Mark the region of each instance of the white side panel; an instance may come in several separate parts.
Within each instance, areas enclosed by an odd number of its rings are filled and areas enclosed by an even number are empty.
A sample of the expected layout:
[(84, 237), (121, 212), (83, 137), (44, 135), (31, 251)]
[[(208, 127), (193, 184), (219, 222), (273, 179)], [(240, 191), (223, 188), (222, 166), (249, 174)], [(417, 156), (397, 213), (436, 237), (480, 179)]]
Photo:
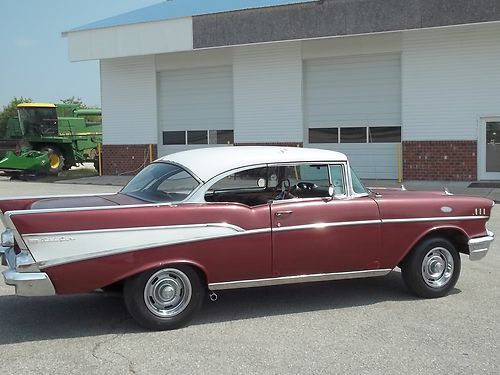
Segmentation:
[(377, 143), (355, 144), (337, 144), (327, 143), (325, 144), (311, 144), (307, 147), (315, 147), (324, 149), (328, 149), (344, 153), (347, 157), (352, 167), (361, 178), (368, 179), (397, 179), (398, 175), (398, 143)]
[(24, 235), (23, 238), (36, 262), (50, 263), (50, 265), (126, 252), (143, 249), (194, 241), (203, 239), (218, 238), (239, 233), (244, 231), (240, 228), (224, 224), (195, 225), (163, 227), (135, 228), (107, 230)]
[(426, 30), (405, 32), (403, 36), (402, 75), (403, 79), (403, 140), (477, 140), (477, 133), (479, 118), (500, 115), (500, 25), (496, 24), (457, 27), (437, 30)]
[(232, 66), (221, 66), (160, 71), (158, 75), (158, 102), (159, 124), (159, 154), (162, 155), (183, 150), (189, 148), (207, 147), (207, 145), (181, 146), (162, 145), (162, 131), (194, 130), (233, 130), (233, 93)]
[(235, 48), (234, 53), (234, 113), (235, 143), (284, 142), (303, 142), (302, 111), (302, 71), (301, 48), (300, 43), (281, 44), (239, 47)]
[(101, 60), (101, 95), (103, 118), (103, 140), (105, 144), (155, 144), (157, 140), (156, 91), (156, 76), (153, 56), (143, 56), (105, 60)]
[(72, 32), (67, 33), (70, 61), (92, 60), (173, 52), (178, 51), (187, 51), (193, 49), (193, 38), (192, 17), (119, 26), (107, 28)]
[(305, 123), (306, 127), (364, 126), (375, 125), (401, 125), (401, 67), (399, 54), (377, 54), (375, 55), (362, 55), (342, 57), (313, 59), (304, 61), (304, 101)]

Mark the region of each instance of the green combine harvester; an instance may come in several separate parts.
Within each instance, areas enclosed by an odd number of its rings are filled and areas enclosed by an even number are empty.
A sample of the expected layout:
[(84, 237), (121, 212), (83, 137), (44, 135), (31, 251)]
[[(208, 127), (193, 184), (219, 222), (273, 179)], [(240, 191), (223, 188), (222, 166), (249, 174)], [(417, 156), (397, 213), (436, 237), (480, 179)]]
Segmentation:
[(61, 171), (86, 162), (93, 162), (97, 170), (98, 146), (102, 141), (101, 109), (80, 109), (77, 105), (65, 104), (33, 103), (22, 103), (17, 106), (18, 117), (9, 119), (6, 130), (4, 135), (0, 136), (0, 169), (4, 174), (12, 176), (29, 175), (58, 175)]

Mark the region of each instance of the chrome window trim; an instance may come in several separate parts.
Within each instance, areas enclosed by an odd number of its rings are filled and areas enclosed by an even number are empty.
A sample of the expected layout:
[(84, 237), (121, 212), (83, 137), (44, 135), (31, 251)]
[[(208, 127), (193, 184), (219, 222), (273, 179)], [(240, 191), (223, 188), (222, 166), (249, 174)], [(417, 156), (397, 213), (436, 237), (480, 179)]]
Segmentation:
[[(201, 185), (199, 190), (194, 191), (192, 195), (186, 198), (182, 203), (215, 203), (213, 202), (206, 202), (204, 197), (210, 188), (221, 180), (235, 173), (258, 168), (264, 168), (281, 167), (303, 165), (326, 165), (328, 173), (329, 183), (332, 184), (329, 166), (332, 165), (341, 165), (343, 169), (343, 184), (346, 194), (342, 195), (308, 198), (296, 198), (276, 201), (272, 199), (269, 203), (297, 201), (299, 202), (316, 199), (332, 199), (333, 197), (336, 199), (342, 199), (348, 196), (347, 192), (349, 191), (346, 181), (347, 161), (298, 161), (296, 162), (270, 163), (247, 166), (227, 171), (211, 178)], [(227, 202), (231, 204), (235, 202)], [(223, 202), (215, 202), (218, 203), (225, 203)]]
[(350, 279), (371, 277), (384, 276), (390, 273), (393, 269), (375, 269), (369, 270), (344, 272), (326, 273), (303, 275), (286, 276), (280, 277), (256, 279), (208, 283), (209, 290), (223, 290), (245, 288), (260, 287), (278, 285), (283, 285), (299, 283), (314, 282)]

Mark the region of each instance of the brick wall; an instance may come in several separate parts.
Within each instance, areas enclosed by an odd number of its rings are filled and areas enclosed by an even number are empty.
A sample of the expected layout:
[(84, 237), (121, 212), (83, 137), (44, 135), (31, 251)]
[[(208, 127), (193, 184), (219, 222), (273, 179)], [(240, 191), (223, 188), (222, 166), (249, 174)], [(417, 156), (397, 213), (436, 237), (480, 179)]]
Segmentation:
[[(143, 145), (102, 145), (102, 161), (103, 175), (135, 175), (147, 165), (149, 164), (149, 145), (141, 144)], [(153, 160), (157, 159), (157, 146), (153, 144)]]
[(465, 181), (473, 181), (477, 180), (477, 141), (405, 141), (403, 144), (403, 178), (406, 180), (442, 180)]

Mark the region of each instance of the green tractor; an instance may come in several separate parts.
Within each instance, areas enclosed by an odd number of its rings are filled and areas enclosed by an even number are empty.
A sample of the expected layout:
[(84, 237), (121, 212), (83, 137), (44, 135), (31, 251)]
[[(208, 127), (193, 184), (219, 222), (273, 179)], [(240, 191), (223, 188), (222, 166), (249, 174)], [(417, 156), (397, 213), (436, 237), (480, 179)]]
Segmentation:
[(34, 103), (22, 103), (17, 106), (18, 112), (18, 117), (9, 119), (5, 135), (0, 142), (0, 171), (12, 176), (24, 174), (33, 175), (57, 175), (62, 171), (85, 162), (94, 162), (95, 167), (97, 163), (97, 149), (102, 140), (101, 109), (80, 109), (76, 105), (64, 104)]

